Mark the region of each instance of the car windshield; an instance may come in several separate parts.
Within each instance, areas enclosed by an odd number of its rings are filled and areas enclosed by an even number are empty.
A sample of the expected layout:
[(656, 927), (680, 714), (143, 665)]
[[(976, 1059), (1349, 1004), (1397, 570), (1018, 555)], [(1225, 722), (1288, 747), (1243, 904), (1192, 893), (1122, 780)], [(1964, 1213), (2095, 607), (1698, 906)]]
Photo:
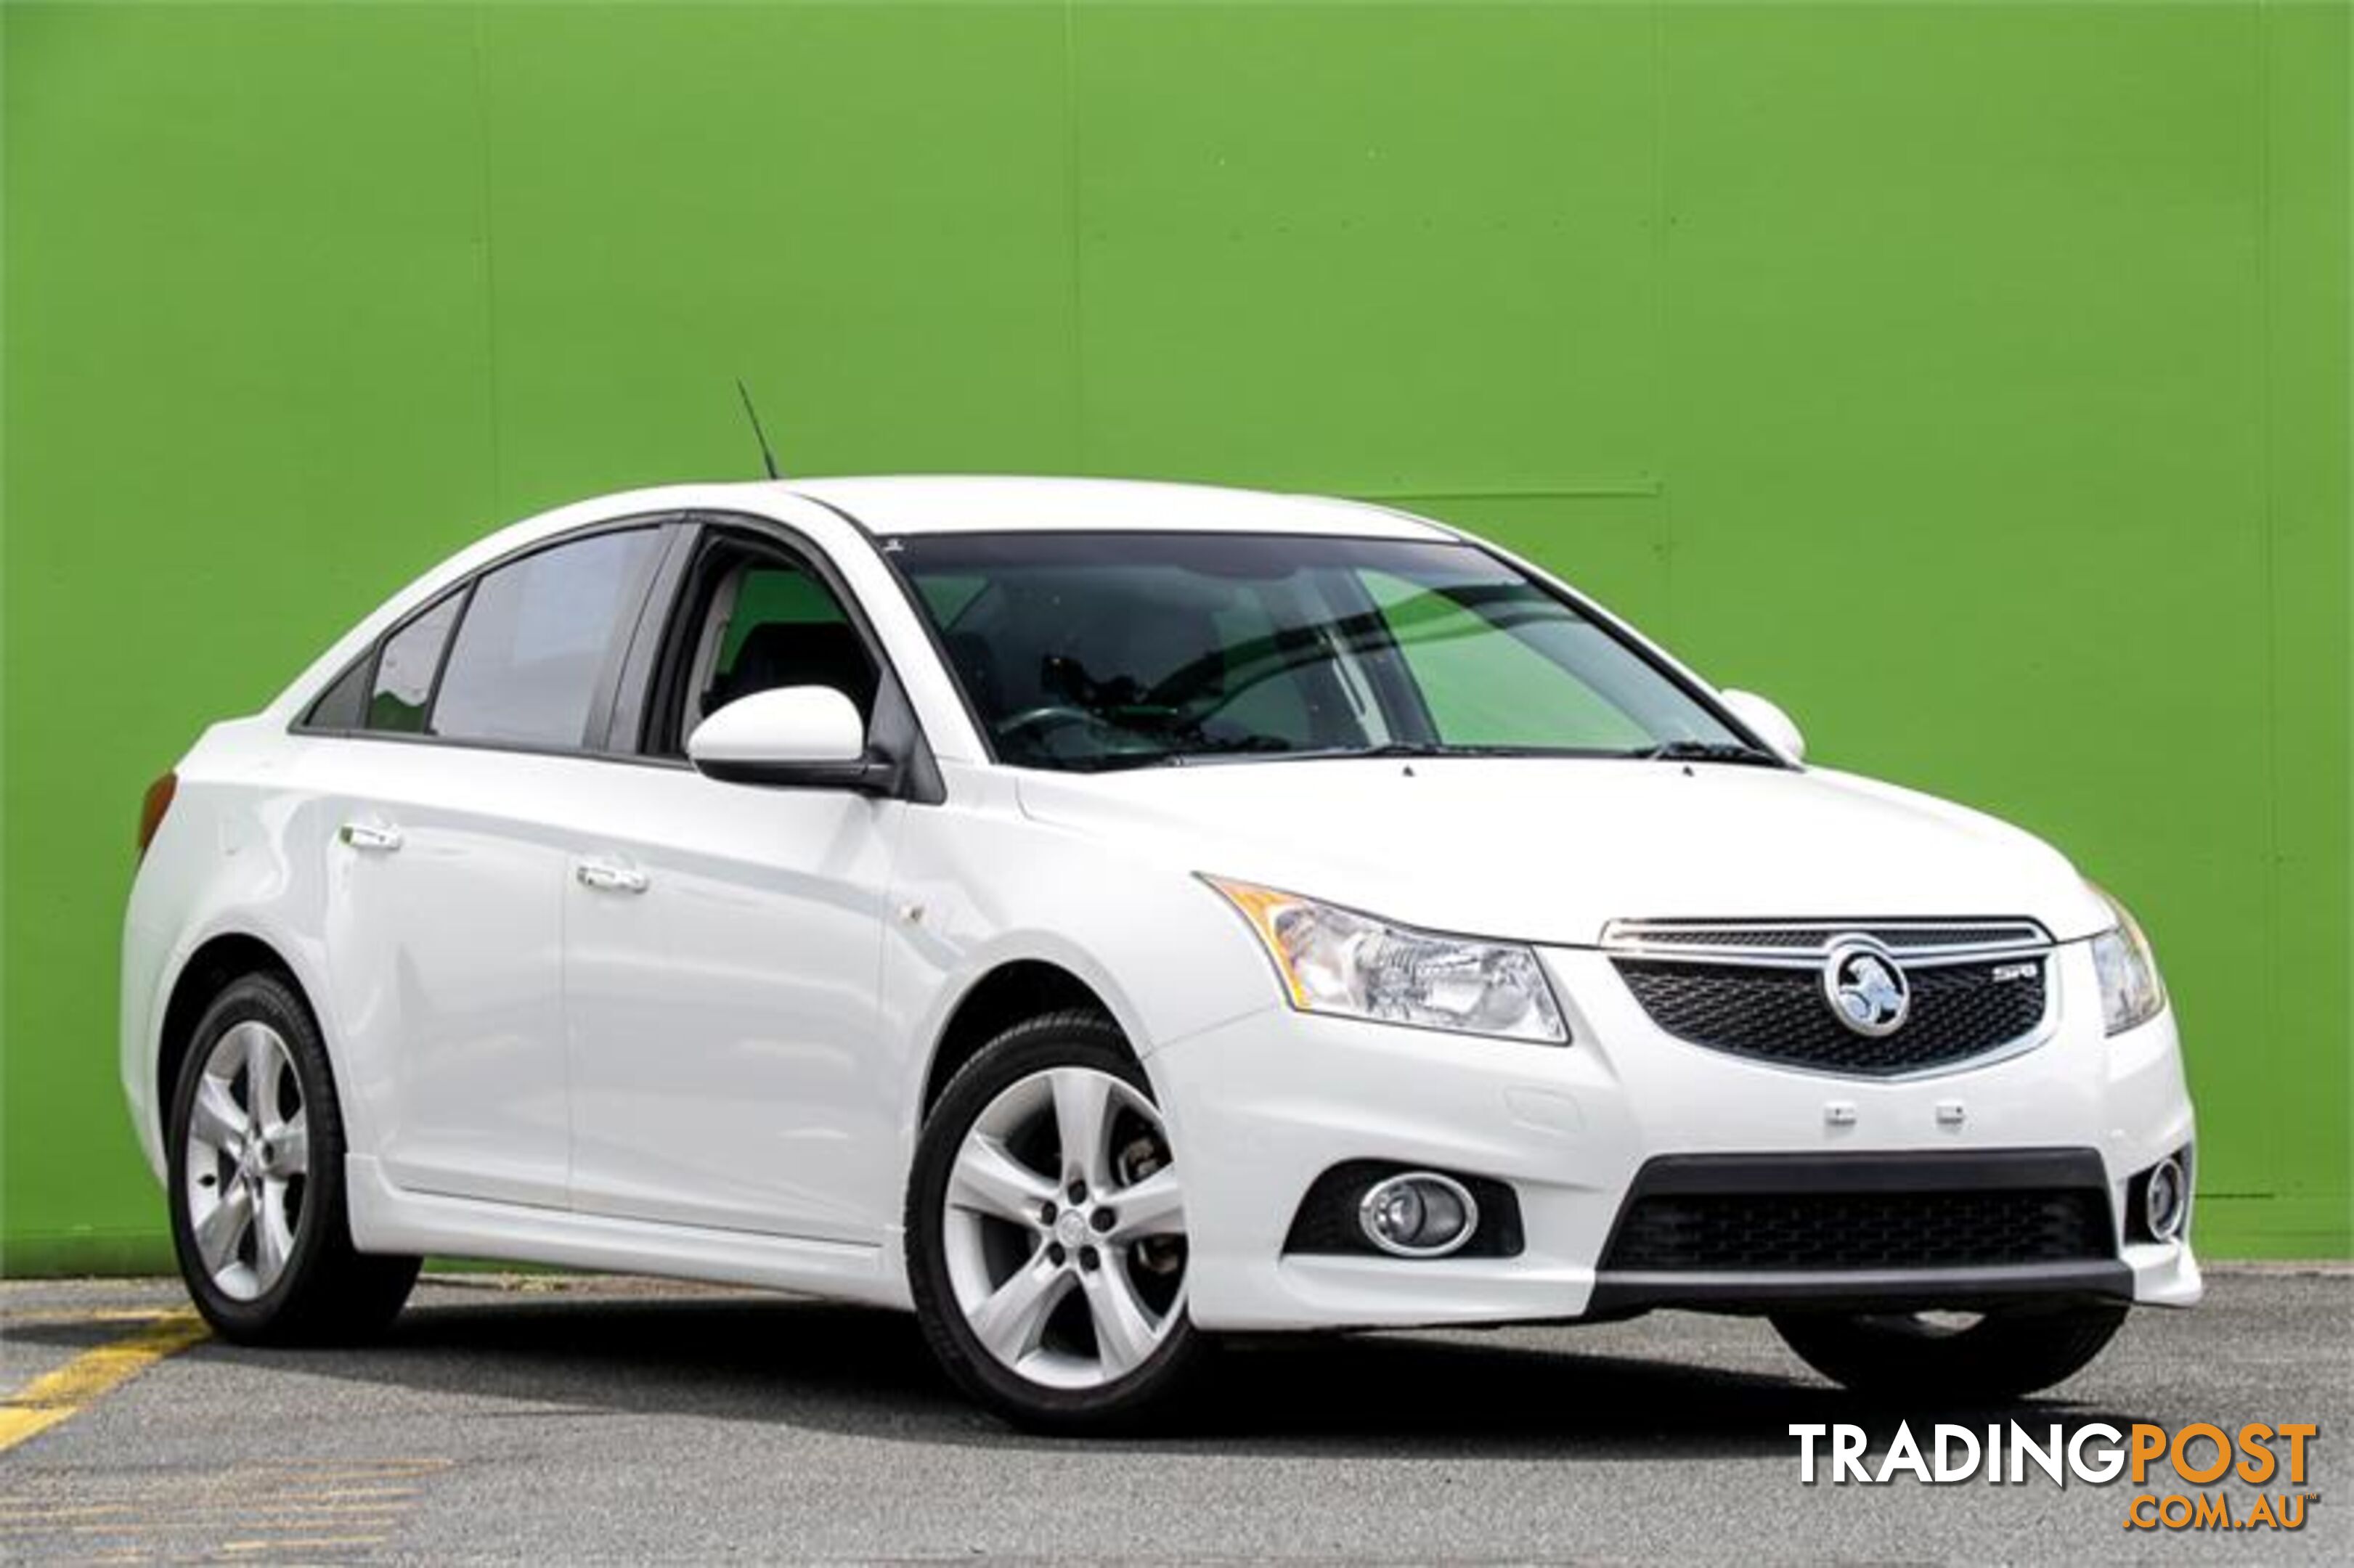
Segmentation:
[(1267, 535), (1037, 532), (911, 536), (886, 540), (884, 552), (912, 587), (973, 712), (1003, 762), (1039, 768), (1092, 770), (1166, 763), (1376, 755), (1657, 756), (1770, 761), (1687, 688), (1576, 606), (1480, 547), (1456, 542)]

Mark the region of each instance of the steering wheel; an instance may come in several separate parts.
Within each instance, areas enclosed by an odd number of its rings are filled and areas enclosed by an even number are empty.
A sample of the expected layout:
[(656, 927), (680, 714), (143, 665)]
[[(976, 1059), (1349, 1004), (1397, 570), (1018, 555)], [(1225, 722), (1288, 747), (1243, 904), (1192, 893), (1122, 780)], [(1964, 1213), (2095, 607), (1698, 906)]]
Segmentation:
[(998, 738), (1010, 738), (1031, 730), (1048, 732), (1074, 723), (1099, 723), (1098, 715), (1083, 707), (1068, 704), (1045, 704), (1028, 708), (998, 722), (993, 727)]

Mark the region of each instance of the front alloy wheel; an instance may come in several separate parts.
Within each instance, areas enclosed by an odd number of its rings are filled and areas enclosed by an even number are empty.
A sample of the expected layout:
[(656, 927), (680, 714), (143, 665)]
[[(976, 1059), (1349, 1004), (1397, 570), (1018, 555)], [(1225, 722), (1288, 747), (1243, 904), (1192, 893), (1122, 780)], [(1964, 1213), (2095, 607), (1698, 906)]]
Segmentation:
[(1196, 1340), (1185, 1315), (1186, 1251), (1182, 1172), (1142, 1075), (1107, 1022), (1092, 1014), (1061, 1014), (1016, 1026), (984, 1050), (953, 1082), (928, 1122), (910, 1197), (910, 1277), (928, 1337), (949, 1370), (970, 1390), (1019, 1422), (1066, 1429), (1101, 1425), (1132, 1414), (1168, 1391)]

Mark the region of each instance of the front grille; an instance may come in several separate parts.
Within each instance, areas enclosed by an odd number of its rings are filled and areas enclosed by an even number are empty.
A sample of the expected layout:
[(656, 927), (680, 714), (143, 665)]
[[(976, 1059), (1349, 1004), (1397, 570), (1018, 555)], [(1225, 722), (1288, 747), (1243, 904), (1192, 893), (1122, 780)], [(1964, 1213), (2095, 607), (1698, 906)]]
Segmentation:
[[(1907, 968), (1912, 1008), (1903, 1025), (1879, 1039), (1854, 1033), (1830, 1010), (1817, 969), (1619, 959), (1615, 965), (1643, 1009), (1662, 1030), (1689, 1043), (1753, 1058), (1821, 1071), (1885, 1076), (1932, 1068), (1989, 1052), (2026, 1036), (2041, 1023), (2046, 1010), (2047, 966), (2042, 958)], [(2023, 966), (2032, 974), (1998, 980), (1996, 974)]]
[(1606, 1272), (1812, 1271), (1971, 1267), (2101, 1259), (2111, 1255), (2106, 1198), (2099, 1189), (2028, 1188), (1925, 1192), (1683, 1193), (1638, 1196), (1630, 1202), (1601, 1266)]

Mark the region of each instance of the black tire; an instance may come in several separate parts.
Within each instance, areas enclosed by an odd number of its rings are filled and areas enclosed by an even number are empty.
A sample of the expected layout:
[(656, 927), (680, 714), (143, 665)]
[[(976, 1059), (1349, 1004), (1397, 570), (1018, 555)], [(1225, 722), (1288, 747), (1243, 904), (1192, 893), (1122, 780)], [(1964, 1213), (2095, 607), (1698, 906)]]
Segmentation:
[(1115, 1024), (1098, 1012), (1074, 1010), (1035, 1017), (1008, 1028), (970, 1059), (944, 1090), (924, 1123), (911, 1175), (906, 1216), (907, 1262), (916, 1309), (930, 1349), (951, 1377), (974, 1398), (1017, 1425), (1033, 1430), (1070, 1434), (1136, 1429), (1148, 1414), (1165, 1414), (1209, 1349), (1209, 1340), (1193, 1327), (1181, 1306), (1159, 1347), (1132, 1371), (1112, 1382), (1086, 1389), (1050, 1388), (1023, 1376), (991, 1354), (974, 1332), (954, 1292), (945, 1240), (948, 1186), (958, 1150), (974, 1123), (1003, 1090), (1037, 1073), (1057, 1067), (1081, 1067), (1118, 1077), (1150, 1103), (1150, 1083)]
[(1946, 1328), (1917, 1316), (1808, 1313), (1776, 1315), (1773, 1324), (1793, 1351), (1818, 1372), (1852, 1391), (1875, 1399), (1947, 1404), (1981, 1404), (2003, 1402), (2051, 1388), (2083, 1369), (2103, 1351), (2125, 1321), (2128, 1307), (2106, 1302), (1991, 1311), (1966, 1327)]
[[(233, 980), (217, 995), (191, 1033), (165, 1125), (172, 1233), (183, 1278), (196, 1307), (217, 1335), (239, 1344), (271, 1345), (344, 1342), (373, 1337), (387, 1327), (402, 1308), (421, 1264), (417, 1257), (361, 1255), (351, 1245), (344, 1176), (345, 1139), (336, 1092), (321, 1036), (306, 1002), (288, 981), (275, 974), (255, 972)], [(283, 1042), (299, 1089), (310, 1150), (284, 1264), (272, 1283), (251, 1299), (241, 1299), (217, 1286), (194, 1234), (188, 1194), (192, 1114), (208, 1059), (225, 1034), (249, 1021), (264, 1024)]]

